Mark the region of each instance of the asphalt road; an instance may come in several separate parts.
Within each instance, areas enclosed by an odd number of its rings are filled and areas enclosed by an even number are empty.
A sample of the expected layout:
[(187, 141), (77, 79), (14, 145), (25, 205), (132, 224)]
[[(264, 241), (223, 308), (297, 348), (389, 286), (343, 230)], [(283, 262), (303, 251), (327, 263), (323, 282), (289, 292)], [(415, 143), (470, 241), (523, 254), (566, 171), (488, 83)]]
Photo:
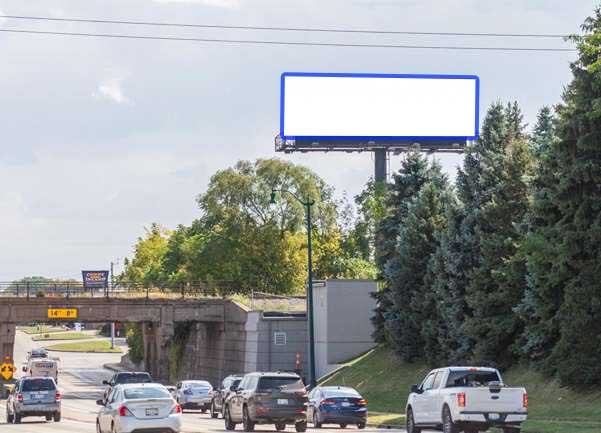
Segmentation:
[[(51, 352), (52, 357), (58, 356), (60, 360), (59, 387), (63, 394), (62, 407), (62, 421), (58, 423), (46, 422), (41, 418), (33, 417), (24, 419), (21, 425), (6, 425), (5, 402), (0, 403), (0, 432), (5, 433), (43, 433), (47, 432), (60, 433), (82, 433), (95, 432), (95, 421), (98, 407), (94, 402), (101, 397), (104, 388), (101, 384), (104, 379), (109, 379), (113, 372), (102, 367), (106, 364), (118, 363), (122, 355), (116, 354), (59, 353)], [(223, 419), (211, 419), (209, 414), (187, 411), (183, 416), (183, 433), (225, 433)], [(49, 343), (39, 342), (33, 342), (27, 334), (17, 332), (15, 344), (15, 363), (18, 369), (25, 359), (27, 351), (35, 347), (40, 347)], [(362, 432), (371, 433), (385, 432), (392, 433), (400, 433), (404, 430), (368, 428)], [(269, 426), (257, 426), (256, 431), (261, 432), (275, 432), (275, 427)], [(320, 433), (342, 432), (339, 428), (324, 428), (319, 430)], [(125, 346), (123, 339), (118, 339), (117, 344)], [(296, 432), (292, 426), (286, 430), (290, 433)], [(345, 431), (353, 431), (358, 429), (349, 426)], [(23, 374), (19, 371), (18, 375)]]

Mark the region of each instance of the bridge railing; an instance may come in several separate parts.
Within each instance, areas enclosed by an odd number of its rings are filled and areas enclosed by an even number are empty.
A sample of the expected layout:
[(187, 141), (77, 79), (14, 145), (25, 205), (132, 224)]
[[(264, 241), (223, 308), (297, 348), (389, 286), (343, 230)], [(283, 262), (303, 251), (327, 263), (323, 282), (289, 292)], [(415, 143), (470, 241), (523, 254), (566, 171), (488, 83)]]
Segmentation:
[(0, 282), (0, 297), (44, 298), (49, 297), (68, 298), (75, 297), (80, 298), (84, 297), (127, 298), (187, 298), (193, 298), (221, 296), (244, 292), (231, 286), (202, 283), (186, 283), (161, 286), (119, 282), (105, 287), (86, 287), (80, 282), (69, 281), (65, 282), (57, 281), (26, 281), (24, 282)]

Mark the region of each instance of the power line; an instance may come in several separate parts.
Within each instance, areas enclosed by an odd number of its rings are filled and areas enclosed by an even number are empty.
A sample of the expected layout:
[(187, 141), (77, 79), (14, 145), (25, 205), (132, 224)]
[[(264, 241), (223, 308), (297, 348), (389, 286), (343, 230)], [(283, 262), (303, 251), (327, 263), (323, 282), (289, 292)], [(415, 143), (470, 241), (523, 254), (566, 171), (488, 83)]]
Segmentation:
[(288, 27), (256, 26), (207, 24), (181, 23), (146, 21), (96, 19), (68, 18), (61, 18), (38, 16), (0, 15), (0, 18), (27, 20), (48, 21), (69, 22), (133, 25), (172, 27), (199, 28), (242, 30), (276, 31), (291, 32), (310, 32), (333, 33), (375, 34), (404, 35), (441, 36), (466, 36), (489, 37), (508, 37), (531, 38), (565, 38), (570, 35), (564, 34), (524, 33), (503, 33), (481, 32), (445, 32), (423, 31), (396, 31), (386, 30), (364, 29), (322, 28)]
[(484, 51), (507, 51), (540, 52), (573, 52), (577, 50), (570, 48), (519, 47), (461, 46), (427, 45), (372, 44), (341, 43), (327, 42), (309, 42), (269, 40), (229, 39), (159, 36), (100, 33), (72, 32), (43, 31), (24, 29), (0, 29), (0, 32), (42, 35), (73, 36), (80, 37), (96, 37), (121, 39), (176, 41), (200, 42), (234, 44), (278, 45), (297, 46), (332, 47), (367, 48), (420, 49)]

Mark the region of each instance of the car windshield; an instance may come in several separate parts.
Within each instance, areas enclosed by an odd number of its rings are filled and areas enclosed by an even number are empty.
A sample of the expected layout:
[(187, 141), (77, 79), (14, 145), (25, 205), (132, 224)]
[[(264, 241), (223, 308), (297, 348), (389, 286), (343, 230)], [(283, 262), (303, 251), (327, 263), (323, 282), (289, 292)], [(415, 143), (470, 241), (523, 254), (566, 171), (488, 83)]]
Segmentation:
[(169, 398), (171, 397), (170, 393), (166, 389), (157, 387), (137, 387), (135, 388), (128, 388), (124, 390), (125, 399), (131, 400), (132, 399), (142, 399), (165, 398)]
[(56, 389), (54, 382), (52, 379), (39, 378), (41, 379), (29, 379), (24, 381), (22, 386), (21, 391), (25, 392), (48, 391), (52, 391)]
[(346, 398), (361, 398), (360, 394), (356, 391), (351, 389), (336, 389), (334, 390), (325, 390), (324, 389), (323, 394), (325, 398), (335, 398), (339, 397)]
[(258, 389), (263, 390), (267, 390), (283, 388), (290, 389), (303, 388), (304, 386), (300, 378), (296, 377), (261, 377), (258, 385)]
[(241, 381), (241, 379), (235, 379), (230, 386), (233, 386), (237, 388), (239, 385)]
[(116, 383), (122, 384), (133, 383), (148, 383), (152, 382), (150, 375), (146, 373), (132, 373), (130, 374), (122, 374), (118, 375), (116, 379)]
[(500, 379), (498, 375), (495, 371), (485, 371), (463, 370), (458, 370), (456, 371), (451, 371), (448, 378), (446, 387), (468, 387), (487, 386), (493, 383), (500, 384)]

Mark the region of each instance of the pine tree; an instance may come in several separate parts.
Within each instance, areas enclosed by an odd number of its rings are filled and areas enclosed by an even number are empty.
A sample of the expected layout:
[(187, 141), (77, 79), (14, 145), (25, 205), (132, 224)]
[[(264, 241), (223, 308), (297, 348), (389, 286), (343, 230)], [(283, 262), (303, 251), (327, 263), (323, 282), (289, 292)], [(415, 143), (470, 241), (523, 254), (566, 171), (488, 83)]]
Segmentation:
[(550, 150), (557, 165), (557, 184), (553, 189), (553, 199), (560, 217), (550, 228), (550, 241), (557, 244), (556, 256), (551, 256), (549, 261), (555, 264), (548, 271), (547, 279), (555, 283), (561, 282), (563, 290), (553, 301), (560, 299), (558, 312), (552, 320), (558, 323), (558, 340), (547, 362), (547, 367), (556, 370), (563, 384), (588, 385), (601, 383), (601, 282), (601, 148), (601, 60), (598, 53), (601, 49), (601, 9), (597, 7), (593, 16), (588, 18), (583, 25), (584, 35), (573, 38), (577, 45), (579, 57), (571, 66), (573, 80), (565, 90), (562, 104), (557, 108), (559, 141)]
[(448, 190), (447, 179), (442, 173), (439, 165), (434, 163), (429, 170), (433, 178), (424, 184), (416, 197), (404, 205), (406, 209), (406, 215), (399, 230), (395, 253), (392, 259), (388, 261), (385, 273), (389, 286), (392, 306), (385, 314), (387, 330), (398, 354), (406, 361), (412, 361), (424, 355), (424, 342), (422, 336), (422, 328), (426, 323), (430, 326), (435, 325), (436, 309), (435, 300), (430, 296), (429, 289), (424, 280), (428, 263), (437, 246), (436, 233), (443, 229), (445, 222), (445, 205), (448, 200)]
[(385, 271), (388, 263), (396, 257), (396, 241), (403, 221), (407, 214), (409, 203), (417, 196), (423, 185), (433, 177), (433, 170), (429, 165), (426, 157), (415, 151), (408, 153), (402, 162), (399, 171), (393, 175), (393, 183), (388, 186), (383, 210), (378, 209), (379, 218), (375, 232), (375, 258), (383, 285), (381, 290), (372, 295), (376, 300), (376, 307), (372, 321), (374, 325), (374, 338), (379, 342), (390, 341), (388, 329), (396, 329), (395, 322), (397, 315), (392, 311), (393, 305), (389, 288), (390, 284)]
[(556, 315), (563, 301), (563, 289), (568, 273), (565, 268), (561, 271), (558, 246), (561, 235), (555, 226), (561, 218), (561, 213), (557, 203), (557, 160), (555, 156), (555, 148), (557, 144), (556, 119), (550, 108), (544, 106), (539, 112), (530, 142), (536, 168), (531, 184), (531, 206), (526, 218), (527, 234), (523, 243), (522, 252), (525, 256), (527, 265), (527, 285), (523, 299), (516, 311), (525, 323), (525, 329), (519, 341), (519, 353), (538, 364), (548, 357), (559, 338), (559, 332)]
[(468, 280), (465, 289), (467, 303), (470, 313), (463, 325), (463, 330), (469, 338), (473, 340), (472, 362), (507, 367), (515, 360), (510, 348), (521, 331), (521, 322), (514, 309), (522, 299), (526, 275), (524, 261), (516, 254), (522, 237), (519, 227), (528, 208), (528, 186), (526, 181), (530, 163), (529, 153), (523, 130), (522, 116), (516, 102), (505, 107), (497, 103), (490, 108), (483, 125), (482, 134), (474, 148), (477, 170), (475, 178), (465, 178), (473, 188), (470, 192), (472, 202), (464, 202), (466, 213), (463, 225), (464, 234), (476, 247), (471, 261), (475, 266), (467, 271)]

